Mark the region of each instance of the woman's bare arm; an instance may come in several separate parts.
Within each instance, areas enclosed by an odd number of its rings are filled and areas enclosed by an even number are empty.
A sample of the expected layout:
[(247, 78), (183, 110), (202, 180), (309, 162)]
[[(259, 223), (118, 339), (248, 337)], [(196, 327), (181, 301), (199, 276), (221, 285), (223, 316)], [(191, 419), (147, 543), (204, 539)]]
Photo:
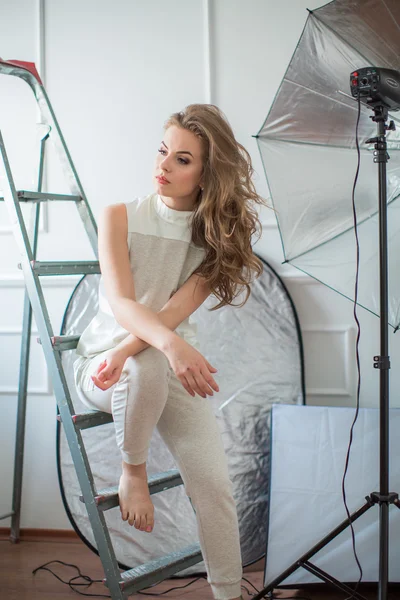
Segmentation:
[[(204, 302), (211, 292), (204, 279), (196, 274), (193, 274), (169, 300), (157, 314), (159, 318), (166, 327), (173, 331)], [(151, 345), (134, 335), (131, 334), (114, 348), (123, 352), (128, 356), (134, 356)]]

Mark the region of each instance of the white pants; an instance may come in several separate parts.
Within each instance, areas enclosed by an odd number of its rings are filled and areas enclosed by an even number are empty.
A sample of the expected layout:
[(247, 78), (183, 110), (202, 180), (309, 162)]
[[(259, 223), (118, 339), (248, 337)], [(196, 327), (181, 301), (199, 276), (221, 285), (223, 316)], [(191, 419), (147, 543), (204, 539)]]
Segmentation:
[(216, 600), (226, 600), (241, 596), (242, 563), (237, 513), (233, 494), (232, 483), (229, 477), (227, 461), (219, 427), (208, 396), (204, 398), (196, 393), (194, 397), (187, 392), (169, 364), (165, 355), (152, 345), (127, 359), (118, 382), (107, 390), (99, 390), (90, 377), (104, 359), (106, 351), (90, 358), (78, 357), (74, 364), (75, 382), (78, 396), (87, 407), (113, 414), (117, 442), (124, 461), (133, 464), (140, 464), (146, 461), (150, 440), (155, 426), (175, 460), (196, 515), (199, 540), (210, 586)]

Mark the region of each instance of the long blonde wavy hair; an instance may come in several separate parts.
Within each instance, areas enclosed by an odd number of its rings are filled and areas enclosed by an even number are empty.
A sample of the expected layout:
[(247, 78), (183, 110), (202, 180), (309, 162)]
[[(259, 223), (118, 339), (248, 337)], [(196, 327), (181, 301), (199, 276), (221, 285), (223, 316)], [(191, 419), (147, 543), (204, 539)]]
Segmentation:
[[(259, 231), (258, 240), (262, 232), (262, 226), (254, 204), (264, 204), (270, 208), (265, 199), (258, 195), (251, 178), (254, 172), (249, 153), (235, 138), (233, 131), (223, 112), (214, 104), (190, 104), (182, 111), (172, 114), (164, 124), (164, 131), (173, 125), (189, 130), (201, 139), (203, 150), (203, 168), (202, 175), (204, 189), (199, 191), (199, 195), (191, 218), (192, 240), (195, 245), (202, 247), (207, 251), (203, 260), (194, 272), (206, 278), (214, 295), (221, 301), (209, 311), (228, 305), (242, 307), (247, 301), (251, 292), (252, 272), (257, 279), (263, 273), (263, 263), (253, 252), (251, 243), (253, 234)], [(233, 305), (232, 301), (240, 294), (246, 286), (247, 292), (244, 301), (238, 305)]]

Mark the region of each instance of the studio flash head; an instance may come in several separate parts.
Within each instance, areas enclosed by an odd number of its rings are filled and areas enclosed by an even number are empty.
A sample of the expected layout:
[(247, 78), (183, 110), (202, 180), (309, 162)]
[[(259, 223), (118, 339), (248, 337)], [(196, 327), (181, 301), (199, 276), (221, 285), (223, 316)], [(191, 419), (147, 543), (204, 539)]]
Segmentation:
[(356, 98), (359, 96), (361, 101), (373, 107), (378, 105), (382, 105), (392, 111), (400, 110), (400, 72), (392, 69), (373, 67), (366, 67), (356, 70), (350, 74), (350, 88), (352, 96)]

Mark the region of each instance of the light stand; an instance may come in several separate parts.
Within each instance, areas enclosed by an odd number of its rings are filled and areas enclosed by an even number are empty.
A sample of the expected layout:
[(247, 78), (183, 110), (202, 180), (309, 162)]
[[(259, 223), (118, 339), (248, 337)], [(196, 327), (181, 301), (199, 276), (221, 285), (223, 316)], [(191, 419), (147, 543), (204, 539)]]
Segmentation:
[[(283, 581), (300, 567), (302, 567), (323, 581), (336, 587), (356, 600), (366, 600), (363, 596), (310, 562), (311, 558), (375, 504), (379, 504), (379, 600), (387, 600), (389, 567), (389, 505), (394, 504), (400, 509), (400, 503), (398, 493), (389, 492), (389, 376), (390, 362), (388, 352), (388, 259), (387, 236), (387, 201), (386, 164), (389, 157), (387, 152), (386, 131), (396, 129), (393, 120), (387, 127), (388, 111), (387, 103), (377, 100), (368, 102), (375, 114), (370, 118), (377, 123), (378, 135), (365, 143), (375, 143), (374, 161), (379, 167), (379, 235), (380, 257), (380, 356), (374, 356), (374, 368), (380, 369), (380, 491), (366, 496), (366, 503), (298, 559), (251, 600), (259, 600), (269, 594)], [(372, 77), (376, 76), (376, 70), (372, 71)], [(371, 79), (375, 85), (375, 79)]]

